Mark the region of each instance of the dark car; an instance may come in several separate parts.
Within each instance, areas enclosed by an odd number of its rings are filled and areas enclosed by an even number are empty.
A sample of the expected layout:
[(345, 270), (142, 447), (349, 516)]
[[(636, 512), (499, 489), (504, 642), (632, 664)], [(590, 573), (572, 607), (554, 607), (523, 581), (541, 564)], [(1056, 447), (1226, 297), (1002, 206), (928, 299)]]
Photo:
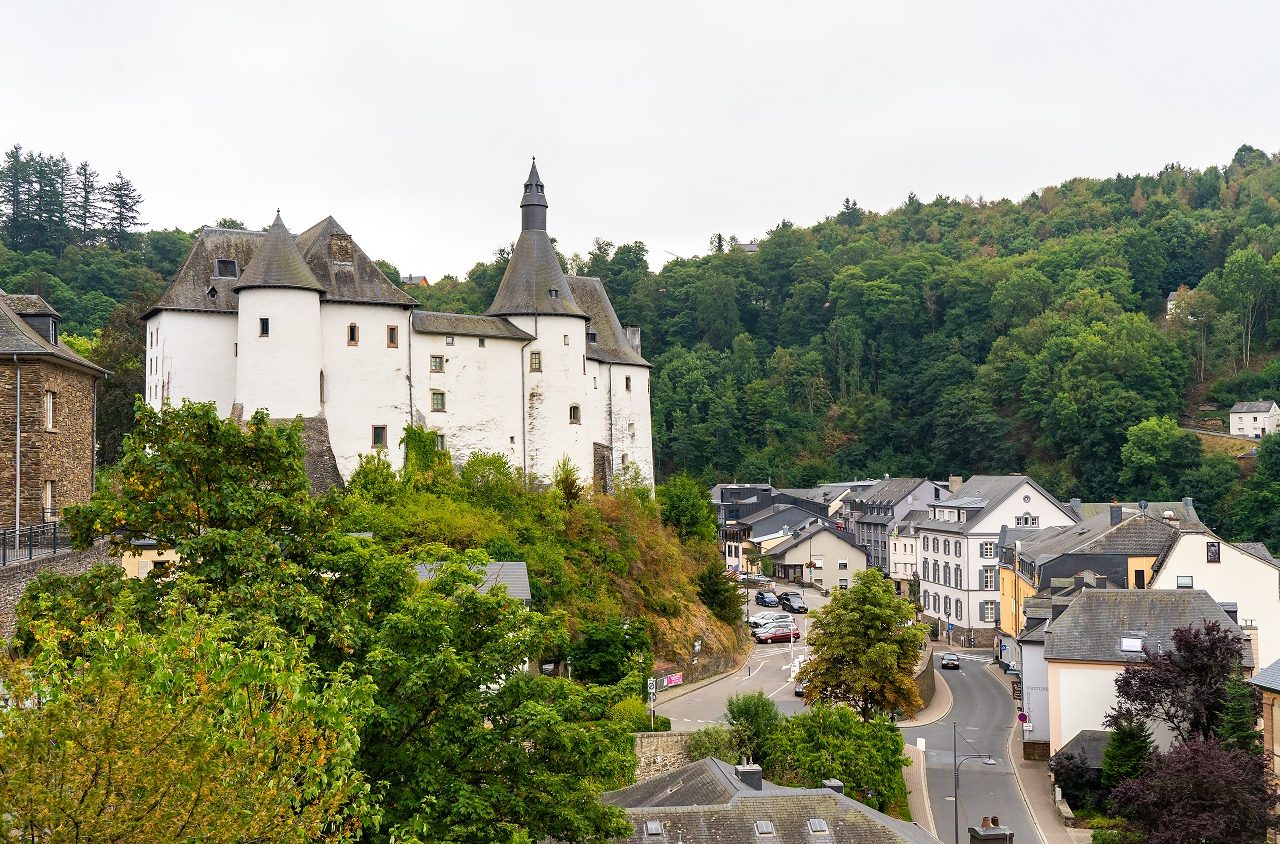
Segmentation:
[(757, 643), (773, 643), (799, 640), (801, 633), (794, 625), (772, 625), (755, 631), (754, 636)]
[(779, 607), (779, 599), (772, 593), (761, 589), (756, 592), (755, 601), (758, 605), (769, 607)]
[(807, 687), (807, 682), (803, 681), (796, 681), (794, 685), (794, 694), (798, 697), (803, 697)]
[(807, 613), (808, 609), (801, 596), (797, 593), (786, 593), (779, 598), (779, 604), (781, 608), (789, 612), (801, 614)]
[(945, 652), (941, 654), (941, 669), (953, 669), (957, 670), (961, 667), (958, 655), (952, 652)]

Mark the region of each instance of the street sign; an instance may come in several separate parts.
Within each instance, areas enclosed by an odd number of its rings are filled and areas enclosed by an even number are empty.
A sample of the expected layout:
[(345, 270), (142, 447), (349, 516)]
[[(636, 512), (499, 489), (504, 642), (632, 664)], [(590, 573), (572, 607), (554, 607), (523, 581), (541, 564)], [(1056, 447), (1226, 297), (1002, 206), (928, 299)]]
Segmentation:
[(648, 679), (647, 688), (648, 692), (651, 696), (655, 694), (656, 690), (656, 686), (657, 682), (656, 679), (652, 677)]
[(655, 704), (656, 700), (656, 692), (650, 690), (649, 697), (649, 702), (651, 706)]
[(949, 633), (953, 631), (954, 629), (954, 624), (950, 622), (948, 622), (947, 627), (947, 632)]
[(1028, 716), (1026, 712), (1018, 712), (1018, 720), (1024, 724), (1028, 722)]
[(1015, 700), (1022, 700), (1022, 683), (1019, 679), (1012, 681), (1012, 698)]

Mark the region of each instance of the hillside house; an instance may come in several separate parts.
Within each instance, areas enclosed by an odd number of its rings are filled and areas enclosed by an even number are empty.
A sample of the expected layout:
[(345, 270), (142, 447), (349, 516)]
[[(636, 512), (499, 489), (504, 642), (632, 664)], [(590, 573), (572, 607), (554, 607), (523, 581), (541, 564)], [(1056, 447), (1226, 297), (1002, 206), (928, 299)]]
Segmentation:
[(1264, 401), (1238, 402), (1229, 410), (1230, 425), (1229, 430), (1232, 435), (1249, 437), (1257, 439), (1275, 431), (1280, 422), (1280, 407), (1274, 400), (1262, 400)]

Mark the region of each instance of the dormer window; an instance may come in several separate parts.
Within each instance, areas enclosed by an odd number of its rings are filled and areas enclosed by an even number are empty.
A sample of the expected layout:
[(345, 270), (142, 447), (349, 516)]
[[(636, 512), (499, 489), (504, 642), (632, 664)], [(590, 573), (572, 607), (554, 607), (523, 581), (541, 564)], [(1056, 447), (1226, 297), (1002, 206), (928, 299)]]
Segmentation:
[(217, 259), (215, 262), (215, 277), (220, 278), (238, 278), (238, 262), (234, 259)]
[(1121, 636), (1120, 650), (1124, 653), (1141, 653), (1143, 645), (1143, 637), (1136, 635)]
[(767, 820), (757, 820), (754, 824), (756, 835), (760, 837), (771, 837), (775, 835), (775, 829), (773, 823)]
[(538, 194), (543, 194), (544, 192), (544, 186), (540, 184), (536, 185), (536, 190)]
[(523, 187), (525, 187), (524, 194), (528, 194), (532, 193), (532, 187), (534, 187), (530, 184), (527, 184)]
[(558, 289), (554, 288), (550, 288), (548, 292), (550, 298), (554, 299), (558, 299), (559, 295)]

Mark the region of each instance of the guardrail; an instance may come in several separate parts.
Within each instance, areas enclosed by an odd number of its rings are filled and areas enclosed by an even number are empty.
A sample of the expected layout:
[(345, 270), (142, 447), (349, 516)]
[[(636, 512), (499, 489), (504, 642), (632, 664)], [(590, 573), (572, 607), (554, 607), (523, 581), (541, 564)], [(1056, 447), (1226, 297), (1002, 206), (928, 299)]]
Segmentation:
[(71, 547), (69, 534), (65, 525), (59, 522), (46, 522), (42, 524), (0, 531), (0, 567), (37, 558), (54, 555)]

